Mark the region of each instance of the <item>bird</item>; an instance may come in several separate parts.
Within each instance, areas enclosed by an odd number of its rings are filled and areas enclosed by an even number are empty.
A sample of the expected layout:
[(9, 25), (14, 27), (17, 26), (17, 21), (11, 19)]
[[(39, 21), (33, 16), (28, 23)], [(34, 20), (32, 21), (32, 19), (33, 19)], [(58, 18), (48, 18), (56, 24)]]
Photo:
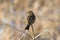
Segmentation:
[[(22, 39), (24, 35), (26, 35), (29, 30), (30, 25), (31, 26), (33, 31), (34, 37), (35, 37), (33, 26), (34, 23), (36, 18), (33, 12), (34, 11), (28, 11), (27, 14), (27, 25), (26, 25), (24, 34), (21, 36), (19, 40), (21, 40)], [(31, 35), (30, 37), (32, 38)]]
[(36, 18), (33, 12), (34, 11), (30, 11), (26, 14), (28, 14), (27, 18), (27, 22), (28, 22), (26, 27), (25, 30), (29, 30), (29, 27), (34, 24)]

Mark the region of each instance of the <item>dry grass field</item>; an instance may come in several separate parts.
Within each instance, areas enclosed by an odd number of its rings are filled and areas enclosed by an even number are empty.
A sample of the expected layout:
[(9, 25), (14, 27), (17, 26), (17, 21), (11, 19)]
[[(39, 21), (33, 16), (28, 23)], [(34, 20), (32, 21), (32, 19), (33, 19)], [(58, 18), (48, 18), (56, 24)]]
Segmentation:
[[(0, 40), (60, 40), (60, 0), (0, 0)], [(34, 35), (31, 27), (30, 27), (28, 32), (26, 33), (28, 34), (23, 35), (25, 36), (21, 38), (23, 39), (20, 39), (23, 34), (24, 34), (26, 25), (27, 25), (27, 14), (25, 14), (29, 11), (32, 10), (34, 13), (36, 17), (36, 20), (34, 24), (33, 25), (34, 31)], [(33, 38), (35, 33), (35, 38), (36, 39), (31, 38), (32, 36)], [(36, 37), (39, 33), (41, 35), (39, 36), (36, 38)], [(47, 32), (44, 32), (45, 31)]]

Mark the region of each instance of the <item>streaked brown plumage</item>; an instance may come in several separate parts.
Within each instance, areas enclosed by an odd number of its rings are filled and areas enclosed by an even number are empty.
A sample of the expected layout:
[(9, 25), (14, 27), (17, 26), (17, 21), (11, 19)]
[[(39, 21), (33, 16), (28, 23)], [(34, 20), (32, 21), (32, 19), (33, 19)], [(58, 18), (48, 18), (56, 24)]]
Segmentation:
[(25, 30), (29, 30), (29, 27), (34, 23), (36, 18), (33, 12), (34, 11), (29, 11), (28, 14), (29, 14), (27, 18), (28, 23), (25, 29)]

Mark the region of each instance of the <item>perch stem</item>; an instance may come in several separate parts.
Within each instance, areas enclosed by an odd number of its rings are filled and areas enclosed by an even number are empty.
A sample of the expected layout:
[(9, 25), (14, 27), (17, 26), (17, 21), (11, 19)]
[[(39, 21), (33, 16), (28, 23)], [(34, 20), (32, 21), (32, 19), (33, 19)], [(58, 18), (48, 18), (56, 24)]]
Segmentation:
[(32, 27), (32, 29), (34, 37), (35, 39), (35, 35), (33, 25), (31, 25)]

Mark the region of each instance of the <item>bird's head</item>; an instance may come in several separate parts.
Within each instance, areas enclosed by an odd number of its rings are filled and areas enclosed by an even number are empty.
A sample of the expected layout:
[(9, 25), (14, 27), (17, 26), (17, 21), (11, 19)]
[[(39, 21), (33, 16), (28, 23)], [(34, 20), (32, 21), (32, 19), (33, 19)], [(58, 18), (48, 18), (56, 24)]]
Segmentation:
[(26, 14), (31, 15), (33, 14), (33, 11), (30, 11)]

